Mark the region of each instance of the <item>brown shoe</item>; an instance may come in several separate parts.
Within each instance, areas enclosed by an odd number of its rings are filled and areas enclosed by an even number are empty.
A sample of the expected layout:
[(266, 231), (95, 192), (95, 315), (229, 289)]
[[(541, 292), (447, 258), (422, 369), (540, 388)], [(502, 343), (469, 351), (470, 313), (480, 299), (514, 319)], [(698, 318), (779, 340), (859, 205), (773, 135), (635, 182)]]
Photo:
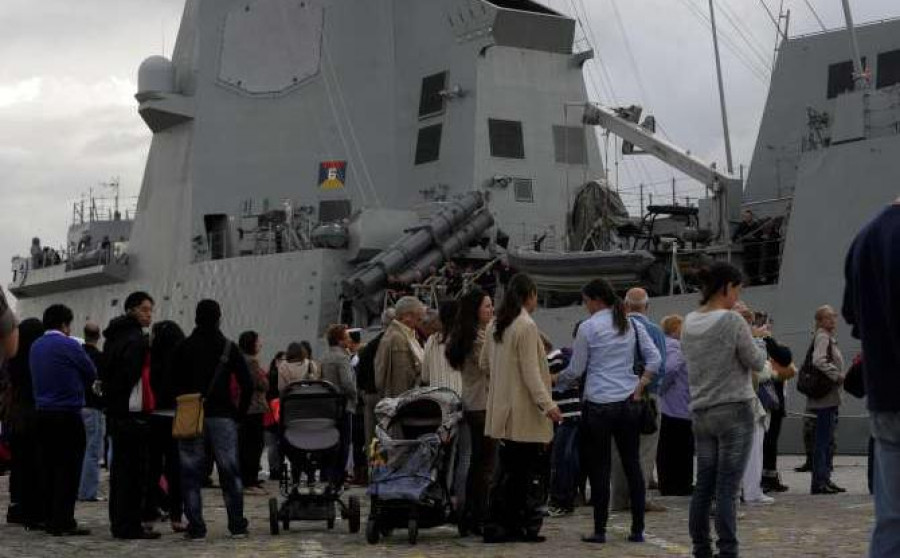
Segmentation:
[(648, 501), (645, 505), (645, 512), (664, 512), (669, 511), (667, 507), (661, 504), (652, 501)]

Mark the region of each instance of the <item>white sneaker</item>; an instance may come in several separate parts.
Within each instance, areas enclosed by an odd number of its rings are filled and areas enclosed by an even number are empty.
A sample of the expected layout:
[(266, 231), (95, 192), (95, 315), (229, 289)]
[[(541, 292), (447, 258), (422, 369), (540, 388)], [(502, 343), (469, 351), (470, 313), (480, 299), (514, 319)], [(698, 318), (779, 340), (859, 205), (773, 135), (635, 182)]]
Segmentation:
[(753, 500), (748, 500), (745, 502), (749, 505), (771, 505), (775, 503), (775, 498), (765, 495), (760, 495), (759, 497)]

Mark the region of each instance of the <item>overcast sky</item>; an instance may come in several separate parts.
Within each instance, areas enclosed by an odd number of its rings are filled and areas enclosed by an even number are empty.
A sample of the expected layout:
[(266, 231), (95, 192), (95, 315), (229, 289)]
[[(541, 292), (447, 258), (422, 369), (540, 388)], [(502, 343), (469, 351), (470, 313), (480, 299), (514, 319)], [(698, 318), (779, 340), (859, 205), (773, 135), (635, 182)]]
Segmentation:
[[(151, 135), (135, 111), (136, 67), (149, 55), (164, 53), (170, 55), (185, 0), (1, 0), (0, 5), (0, 167), (0, 282), (5, 286), (11, 277), (8, 263), (14, 254), (27, 252), (31, 237), (38, 236), (47, 244), (62, 245), (71, 217), (71, 205), (81, 195), (116, 176), (121, 179), (123, 196), (137, 196)], [(725, 163), (710, 33), (702, 17), (708, 14), (708, 0), (548, 0), (551, 7), (571, 15), (578, 13), (584, 21), (578, 35), (592, 44), (598, 57), (585, 67), (591, 95), (608, 104), (639, 103), (653, 112), (668, 138), (700, 156)], [(737, 55), (723, 43), (722, 54), (736, 165), (749, 163), (765, 98), (776, 30), (761, 4), (766, 3), (777, 18), (779, 0), (717, 0), (721, 39), (736, 47)], [(637, 184), (667, 181), (673, 176), (669, 170), (648, 161), (620, 163), (618, 177), (626, 202), (636, 205)], [(855, 18), (860, 23), (900, 15), (897, 0), (852, 0)], [(820, 30), (805, 0), (783, 0), (791, 12), (791, 35)], [(840, 0), (808, 0), (828, 28), (844, 25)], [(703, 188), (685, 181), (679, 184), (680, 195), (697, 195)], [(657, 184), (657, 197), (671, 191), (671, 185)]]

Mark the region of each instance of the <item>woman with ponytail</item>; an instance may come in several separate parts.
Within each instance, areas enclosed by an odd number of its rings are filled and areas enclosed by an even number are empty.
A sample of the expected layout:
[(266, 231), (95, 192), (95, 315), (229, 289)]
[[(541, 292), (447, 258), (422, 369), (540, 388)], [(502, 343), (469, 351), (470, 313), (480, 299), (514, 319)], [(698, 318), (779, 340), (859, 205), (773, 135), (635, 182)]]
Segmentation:
[(493, 467), (494, 444), (492, 439), (485, 436), (486, 405), (490, 372), (486, 362), (482, 365), (480, 357), (487, 327), (493, 317), (493, 306), (491, 298), (480, 288), (475, 287), (461, 297), (455, 322), (448, 335), (445, 355), (450, 366), (459, 372), (462, 382), (462, 397), (466, 422), (470, 430), (472, 451), (468, 475), (465, 508), (461, 521), (476, 534), (481, 534), (487, 505), (487, 490)]
[(717, 501), (716, 526), (718, 537), (717, 547), (720, 556), (738, 556), (738, 548), (735, 500), (751, 450), (755, 421), (752, 403), (758, 397), (752, 383), (752, 371), (764, 369), (767, 358), (766, 351), (755, 344), (749, 324), (733, 309), (739, 299), (743, 280), (741, 272), (731, 264), (716, 261), (710, 268), (701, 270), (702, 295), (700, 308), (686, 316), (682, 329), (682, 349), (687, 365), (698, 472), (690, 509), (689, 529), (693, 544), (694, 556), (713, 556), (709, 525), (710, 509), (713, 498)]
[(485, 433), (499, 443), (498, 463), (490, 496), (488, 518), (484, 530), (484, 541), (489, 543), (522, 541), (541, 542), (545, 539), (539, 535), (547, 491), (543, 485), (549, 471), (549, 458), (546, 447), (553, 437), (553, 423), (562, 420), (559, 409), (552, 400), (550, 389), (551, 382), (546, 353), (538, 328), (530, 315), (537, 307), (537, 290), (533, 281), (525, 274), (517, 274), (510, 280), (499, 308), (497, 320), (487, 328), (481, 359), (484, 366), (489, 366), (490, 378), (486, 407)]
[(582, 288), (582, 300), (590, 316), (582, 322), (577, 331), (569, 367), (560, 374), (556, 385), (562, 389), (579, 380), (584, 380), (584, 404), (582, 414), (588, 470), (594, 507), (594, 528), (592, 534), (582, 537), (587, 543), (605, 543), (609, 507), (612, 442), (614, 438), (622, 462), (629, 489), (632, 519), (631, 531), (628, 541), (643, 542), (645, 503), (645, 485), (640, 463), (640, 422), (644, 389), (651, 381), (661, 362), (661, 356), (648, 333), (641, 324), (628, 319), (623, 302), (606, 279), (594, 279)]

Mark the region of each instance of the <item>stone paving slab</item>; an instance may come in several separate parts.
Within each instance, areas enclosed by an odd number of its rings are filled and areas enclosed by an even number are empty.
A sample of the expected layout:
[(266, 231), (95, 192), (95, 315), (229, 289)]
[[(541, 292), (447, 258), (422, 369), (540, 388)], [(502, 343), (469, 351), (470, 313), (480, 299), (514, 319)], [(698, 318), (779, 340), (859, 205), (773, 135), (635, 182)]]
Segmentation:
[[(268, 533), (267, 496), (248, 496), (245, 500), (252, 535), (247, 539), (234, 541), (227, 537), (224, 510), (219, 491), (204, 490), (205, 513), (210, 537), (204, 542), (188, 542), (169, 531), (167, 523), (160, 523), (158, 529), (165, 534), (160, 540), (126, 542), (113, 540), (108, 534), (107, 503), (78, 504), (77, 519), (95, 533), (89, 537), (65, 539), (27, 532), (17, 526), (0, 524), (0, 557), (126, 556), (130, 558), (151, 557), (234, 557), (289, 556), (309, 558), (363, 556), (374, 558), (442, 558), (461, 557), (568, 558), (583, 556), (610, 557), (668, 557), (689, 556), (690, 547), (687, 526), (689, 498), (656, 498), (670, 508), (668, 512), (647, 514), (647, 543), (635, 544), (625, 542), (629, 521), (627, 514), (612, 514), (610, 522), (610, 543), (600, 546), (582, 544), (578, 537), (591, 528), (590, 508), (579, 508), (573, 516), (547, 519), (543, 533), (549, 538), (545, 544), (485, 545), (475, 538), (460, 539), (452, 526), (420, 531), (418, 545), (407, 545), (405, 533), (399, 532), (375, 546), (366, 545), (363, 533), (350, 536), (345, 522), (339, 520), (335, 529), (329, 532), (323, 523), (292, 524), (290, 531), (274, 538)], [(808, 494), (809, 475), (793, 473), (792, 469), (798, 462), (797, 457), (782, 458), (783, 479), (792, 489), (770, 506), (741, 506), (745, 517), (738, 522), (742, 556), (792, 558), (819, 557), (865, 557), (873, 515), (871, 500), (866, 491), (865, 457), (840, 457), (836, 459), (835, 481), (849, 490), (848, 494), (833, 496), (812, 496)], [(0, 510), (8, 505), (7, 480), (5, 476), (0, 481)]]

